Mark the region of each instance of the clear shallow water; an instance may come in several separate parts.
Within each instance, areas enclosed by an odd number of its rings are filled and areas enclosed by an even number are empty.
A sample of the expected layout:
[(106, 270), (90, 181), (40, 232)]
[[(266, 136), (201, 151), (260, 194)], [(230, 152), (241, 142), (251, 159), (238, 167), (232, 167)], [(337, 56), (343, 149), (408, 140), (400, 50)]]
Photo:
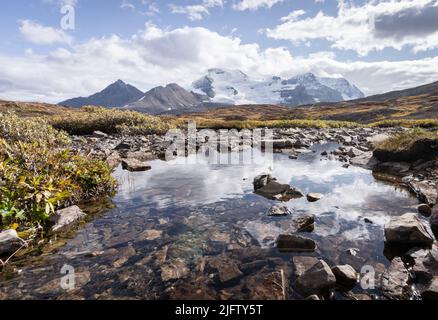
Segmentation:
[[(274, 243), (277, 235), (294, 231), (292, 219), (303, 214), (315, 214), (315, 231), (303, 234), (317, 241), (318, 249), (314, 254), (304, 254), (323, 258), (331, 265), (349, 263), (359, 271), (363, 265), (371, 265), (380, 273), (389, 262), (384, 255), (383, 226), (391, 216), (414, 211), (418, 201), (406, 191), (392, 185), (376, 181), (369, 170), (354, 167), (343, 168), (341, 162), (324, 160), (319, 154), (324, 150), (337, 147), (333, 145), (314, 146), (314, 152), (300, 156), (298, 160), (292, 160), (283, 154), (274, 154), (274, 164), (232, 165), (210, 165), (206, 159), (195, 164), (179, 165), (172, 162), (153, 161), (151, 172), (132, 173), (119, 169), (114, 173), (121, 183), (118, 194), (112, 200), (114, 209), (88, 208), (99, 213), (75, 233), (44, 248), (41, 255), (23, 258), (8, 268), (17, 268), (21, 272), (5, 272), (0, 279), (0, 299), (60, 299), (64, 298), (95, 299), (163, 299), (182, 298), (205, 299), (282, 299), (280, 271), (285, 272), (287, 278), (293, 279), (291, 257), (295, 254), (279, 254)], [(281, 203), (266, 199), (253, 193), (252, 179), (257, 175), (268, 171), (281, 182), (301, 189), (304, 193), (315, 192), (324, 194), (324, 199), (311, 204), (304, 198)], [(75, 271), (75, 288), (67, 291), (61, 288), (61, 267), (71, 265)], [(274, 203), (287, 206), (293, 214), (287, 217), (268, 217), (267, 212)], [(228, 282), (221, 281), (214, 266), (219, 266), (224, 277), (236, 275), (235, 265), (243, 272)], [(298, 298), (292, 280), (288, 286), (288, 298)], [(356, 248), (359, 254), (353, 256), (345, 251)], [(365, 218), (371, 220), (373, 224), (365, 223)], [(356, 287), (355, 292), (360, 293), (362, 289)]]

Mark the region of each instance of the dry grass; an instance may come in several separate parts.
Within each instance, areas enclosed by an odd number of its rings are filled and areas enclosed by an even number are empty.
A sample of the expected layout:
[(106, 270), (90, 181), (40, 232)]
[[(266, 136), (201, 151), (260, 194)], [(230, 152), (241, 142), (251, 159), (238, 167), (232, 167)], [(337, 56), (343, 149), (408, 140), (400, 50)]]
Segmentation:
[(420, 128), (416, 128), (397, 134), (381, 142), (376, 145), (376, 149), (391, 151), (401, 151), (409, 148), (417, 141), (423, 139), (438, 139), (438, 132), (432, 132)]

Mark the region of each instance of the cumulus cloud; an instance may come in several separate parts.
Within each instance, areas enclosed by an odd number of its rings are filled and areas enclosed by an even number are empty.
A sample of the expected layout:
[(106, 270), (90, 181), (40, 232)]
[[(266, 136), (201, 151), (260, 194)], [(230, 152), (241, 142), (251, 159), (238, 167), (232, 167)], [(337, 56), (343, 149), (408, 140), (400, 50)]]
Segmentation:
[(61, 43), (69, 44), (72, 42), (72, 38), (62, 30), (42, 25), (36, 22), (29, 20), (21, 20), (19, 29), (23, 37), (28, 41), (34, 44), (43, 45), (47, 45)]
[(415, 52), (438, 48), (438, 0), (405, 0), (369, 1), (362, 5), (355, 5), (344, 0), (339, 0), (337, 16), (330, 16), (320, 11), (314, 17), (304, 17), (305, 11), (296, 11), (283, 18), (280, 24), (274, 28), (265, 30), (266, 35), (271, 38), (289, 40), (295, 44), (299, 44), (316, 39), (325, 39), (332, 43), (333, 48), (356, 51), (360, 55), (365, 56), (371, 51), (377, 51), (389, 48), (400, 50), (408, 46)]
[(189, 19), (193, 21), (198, 20), (202, 20), (206, 16), (210, 14), (210, 9), (216, 7), (223, 7), (225, 2), (224, 0), (203, 0), (201, 3), (192, 5), (183, 5), (169, 4), (172, 13), (181, 14), (186, 14)]
[(58, 102), (71, 97), (88, 95), (100, 90), (117, 79), (121, 78), (143, 90), (173, 82), (187, 87), (195, 80), (204, 74), (208, 68), (219, 67), (233, 69), (239, 69), (252, 76), (269, 76), (276, 75), (287, 77), (310, 71), (323, 76), (343, 76), (355, 83), (368, 94), (378, 93), (410, 87), (438, 80), (438, 57), (424, 59), (388, 62), (338, 62), (332, 52), (325, 52), (304, 57), (294, 57), (287, 48), (280, 47), (263, 49), (254, 43), (244, 43), (236, 36), (224, 36), (205, 28), (192, 28), (162, 29), (149, 23), (145, 28), (131, 37), (123, 38), (115, 35), (98, 39), (94, 38), (82, 43), (73, 42), (68, 48), (59, 48), (47, 54), (39, 54), (34, 51), (29, 51), (22, 56), (0, 55), (0, 97), (4, 99)]
[(276, 4), (283, 2), (285, 0), (240, 0), (232, 5), (233, 9), (240, 11), (251, 10), (256, 10), (263, 7), (267, 8), (271, 8), (272, 7)]

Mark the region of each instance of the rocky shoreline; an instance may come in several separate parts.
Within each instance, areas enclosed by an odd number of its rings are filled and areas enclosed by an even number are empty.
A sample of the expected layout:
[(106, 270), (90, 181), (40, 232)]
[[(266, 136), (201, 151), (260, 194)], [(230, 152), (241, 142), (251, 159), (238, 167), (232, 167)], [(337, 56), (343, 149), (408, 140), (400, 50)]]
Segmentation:
[[(385, 227), (385, 235), (388, 246), (403, 246), (404, 250), (402, 254), (394, 256), (388, 269), (383, 272), (379, 281), (380, 288), (384, 296), (389, 299), (407, 299), (420, 296), (424, 299), (438, 299), (438, 251), (432, 230), (436, 233), (438, 226), (438, 212), (435, 206), (437, 200), (438, 162), (425, 155), (411, 161), (398, 162), (375, 151), (375, 144), (405, 129), (399, 128), (364, 128), (342, 129), (307, 129), (295, 128), (274, 130), (274, 152), (286, 154), (292, 159), (309, 152), (312, 145), (332, 142), (340, 145), (333, 151), (321, 151), (322, 158), (344, 162), (344, 167), (357, 166), (372, 170), (377, 177), (391, 180), (405, 187), (415, 194), (419, 200), (418, 213), (413, 213), (394, 218)], [(96, 132), (91, 136), (73, 137), (74, 147), (84, 153), (107, 162), (112, 168), (122, 164), (123, 169), (130, 171), (146, 171), (152, 168), (144, 162), (158, 159), (164, 159), (166, 150), (170, 144), (163, 136), (156, 135), (142, 136), (111, 136), (101, 132)], [(331, 267), (322, 259), (316, 257), (296, 256), (292, 262), (296, 277), (295, 282), (303, 298), (312, 299), (330, 298), (330, 291), (336, 287), (347, 288), (346, 293), (354, 299), (355, 294), (347, 293), (359, 283), (359, 272), (349, 265), (336, 265)], [(316, 248), (316, 243), (300, 234), (304, 231), (308, 232), (312, 230), (314, 219), (310, 216), (297, 221), (297, 230), (296, 234), (282, 235), (277, 240), (277, 246), (280, 251), (293, 252), (313, 252)], [(251, 266), (238, 266), (230, 262), (224, 270), (223, 266), (224, 262), (215, 258), (207, 263), (207, 267), (217, 271), (220, 282), (227, 283), (241, 276)], [(84, 217), (79, 208), (68, 208), (58, 214), (59, 219), (53, 227), (58, 231)], [(13, 234), (5, 235), (4, 239), (0, 237), (0, 249), (13, 242), (17, 245), (23, 245)], [(292, 198), (305, 196), (291, 186), (276, 200), (285, 201), (284, 196)], [(259, 191), (271, 182), (268, 176), (263, 183), (255, 181), (255, 191), (264, 196), (277, 196)], [(287, 209), (277, 205), (269, 214), (273, 218), (288, 214)], [(419, 214), (430, 218), (430, 225), (424, 225), (418, 218)], [(318, 201), (319, 194), (307, 194), (308, 202)], [(231, 151), (242, 149), (238, 142), (230, 147)], [(205, 144), (198, 142), (197, 150)], [(373, 297), (363, 296), (355, 298), (367, 299)]]

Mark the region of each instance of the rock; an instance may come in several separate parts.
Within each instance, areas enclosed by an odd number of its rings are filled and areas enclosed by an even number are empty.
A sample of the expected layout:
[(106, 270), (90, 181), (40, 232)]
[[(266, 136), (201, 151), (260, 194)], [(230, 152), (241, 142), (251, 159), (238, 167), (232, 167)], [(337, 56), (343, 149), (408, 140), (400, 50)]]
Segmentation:
[(309, 193), (307, 196), (307, 200), (310, 202), (316, 202), (323, 198), (323, 195), (318, 193)]
[(50, 230), (53, 233), (63, 232), (66, 231), (72, 227), (85, 217), (87, 215), (77, 206), (73, 206), (57, 211), (52, 217), (51, 215), (50, 221), (53, 225)]
[(347, 155), (352, 158), (357, 157), (363, 154), (363, 151), (360, 150), (356, 148), (353, 147), (351, 148), (347, 151)]
[(269, 199), (273, 199), (274, 197), (278, 195), (282, 195), (288, 191), (290, 190), (290, 186), (286, 184), (281, 184), (275, 181), (272, 181), (263, 187), (256, 190), (255, 193), (256, 193), (265, 197)]
[(315, 217), (312, 215), (304, 215), (294, 219), (293, 222), (297, 229), (297, 232), (312, 232), (314, 229)]
[(435, 184), (433, 182), (429, 181), (412, 181), (408, 182), (408, 187), (411, 191), (417, 195), (417, 197), (421, 202), (426, 204), (430, 206), (434, 206), (437, 200), (438, 196), (437, 188)]
[(107, 157), (105, 161), (111, 168), (115, 168), (116, 167), (120, 164), (122, 160), (120, 154), (116, 151), (114, 152), (113, 152)]
[(352, 165), (362, 167), (367, 169), (371, 169), (378, 163), (377, 159), (374, 158), (372, 152), (364, 152), (364, 153), (351, 159), (350, 162)]
[(277, 247), (280, 252), (312, 252), (316, 250), (316, 243), (311, 239), (300, 236), (298, 235), (292, 234), (290, 235), (280, 235), (277, 239)]
[(260, 269), (267, 265), (269, 263), (265, 260), (258, 260), (251, 262), (243, 264), (242, 263), (241, 269), (243, 273), (248, 274)]
[(108, 134), (105, 133), (100, 131), (94, 131), (93, 133), (93, 137), (100, 138), (104, 138), (108, 137)]
[(408, 213), (398, 217), (393, 217), (387, 225), (385, 225), (385, 238), (388, 243), (393, 243), (409, 245), (430, 246), (434, 241), (432, 236), (428, 232), (415, 213)]
[(295, 275), (298, 279), (301, 275), (312, 267), (319, 262), (319, 259), (315, 257), (307, 256), (295, 256), (292, 258), (292, 262), (294, 270)]
[(386, 162), (399, 161), (412, 163), (418, 160), (432, 160), (438, 156), (438, 139), (420, 139), (415, 142), (410, 146), (402, 150), (398, 150), (392, 151), (378, 148), (374, 151), (374, 155), (379, 161)]
[(319, 295), (312, 295), (308, 296), (305, 300), (310, 301), (317, 301), (321, 299), (317, 296)]
[(430, 218), (430, 222), (431, 228), (433, 232), (437, 238), (438, 240), (438, 208), (436, 209), (435, 209)]
[(352, 266), (348, 265), (339, 265), (332, 268), (332, 271), (336, 278), (336, 282), (339, 284), (348, 288), (354, 287), (357, 283), (358, 279), (358, 275), (357, 273)]
[(320, 260), (309, 269), (305, 271), (302, 275), (297, 278), (296, 285), (299, 291), (303, 293), (308, 295), (315, 294), (322, 294), (326, 293), (335, 286), (336, 282), (336, 278), (332, 271), (325, 261)]
[(0, 256), (13, 253), (22, 247), (25, 243), (18, 235), (16, 231), (17, 230), (15, 230), (11, 229), (0, 232)]
[(213, 257), (208, 261), (208, 265), (213, 271), (217, 273), (218, 281), (223, 284), (228, 284), (239, 278), (243, 275), (236, 263), (232, 260), (227, 258), (221, 257)]
[(146, 171), (151, 169), (151, 166), (140, 161), (136, 159), (131, 159), (133, 158), (129, 159), (122, 160), (122, 165), (123, 169), (132, 172), (137, 172)]
[(418, 250), (410, 254), (411, 259), (413, 259), (414, 263), (412, 270), (415, 274), (418, 281), (424, 283), (428, 283), (433, 277), (438, 276), (438, 250), (435, 249), (431, 251), (423, 250)]
[(277, 180), (270, 175), (270, 174), (263, 174), (254, 178), (253, 184), (254, 186), (254, 191), (256, 191), (261, 188), (262, 188), (272, 181), (273, 181)]
[(382, 289), (383, 293), (387, 298), (392, 299), (408, 299), (410, 295), (409, 284), (408, 285), (409, 277), (409, 273), (400, 257), (398, 257), (393, 259), (388, 269), (382, 276)]
[(161, 238), (162, 234), (162, 231), (158, 230), (154, 230), (152, 229), (150, 230), (146, 230), (141, 234), (139, 239), (140, 241), (145, 240), (151, 241), (154, 240)]
[(382, 163), (378, 163), (373, 167), (373, 171), (383, 173), (385, 173), (396, 176), (401, 176), (401, 177), (405, 176), (409, 174), (410, 166), (410, 164), (403, 162), (380, 162)]
[(281, 206), (275, 205), (271, 207), (268, 212), (268, 216), (286, 216), (291, 214), (291, 213), (288, 207), (284, 206)]
[(438, 300), (438, 277), (434, 277), (430, 282), (426, 289), (423, 290), (421, 294), (423, 300)]
[(115, 150), (119, 150), (121, 151), (126, 150), (130, 150), (132, 147), (131, 143), (127, 142), (121, 142), (121, 143), (117, 145), (114, 149)]
[(172, 280), (174, 280), (187, 277), (189, 273), (189, 270), (184, 260), (180, 259), (174, 259), (174, 260), (161, 266), (161, 276), (162, 280), (166, 282)]
[(432, 208), (427, 204), (423, 204), (425, 203), (421, 204), (417, 207), (419, 213), (427, 217), (429, 217), (432, 213)]

